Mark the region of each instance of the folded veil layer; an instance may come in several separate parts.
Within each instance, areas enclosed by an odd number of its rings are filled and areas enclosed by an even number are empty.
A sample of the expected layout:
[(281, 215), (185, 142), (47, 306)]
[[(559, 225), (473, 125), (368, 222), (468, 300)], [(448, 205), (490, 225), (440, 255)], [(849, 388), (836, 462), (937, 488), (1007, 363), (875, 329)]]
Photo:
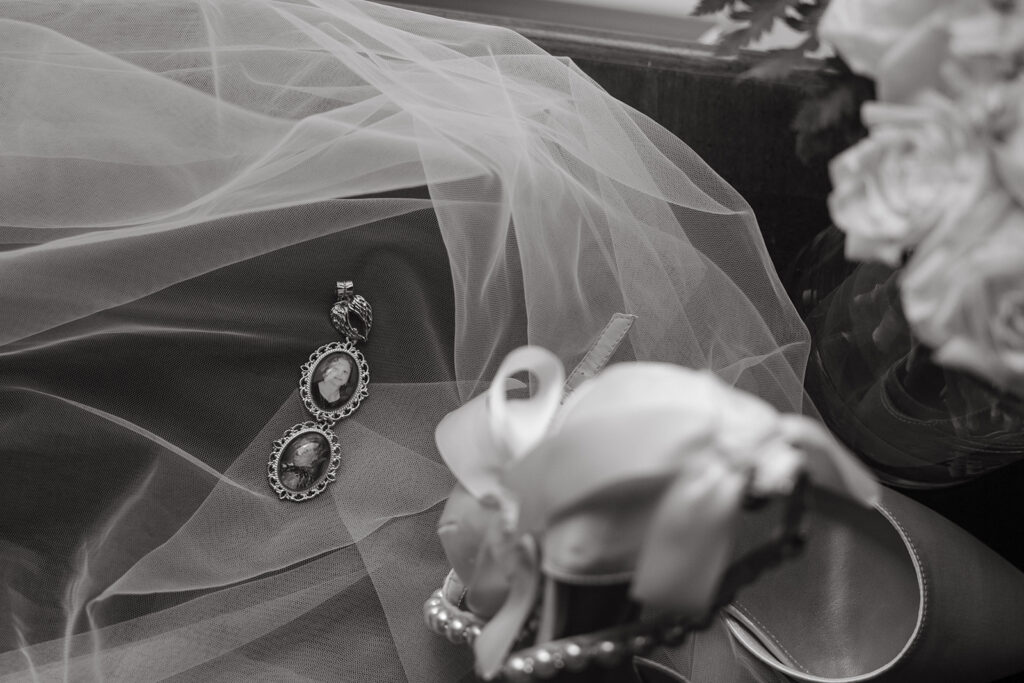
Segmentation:
[[(808, 336), (778, 283), (749, 207), (680, 140), (608, 95), (574, 66), (507, 30), (449, 21), (361, 1), (49, 2), (3, 0), (0, 9), (0, 466), (6, 485), (0, 604), (0, 675), (58, 680), (206, 679), (259, 672), (296, 680), (366, 680), (459, 680), (471, 662), (421, 629), (418, 609), (447, 571), (433, 528), (452, 481), (431, 440), (439, 417), (482, 390), (508, 350), (525, 343), (545, 346), (571, 368), (616, 311), (637, 314), (625, 355), (705, 369), (787, 411), (800, 411)], [(369, 401), (336, 428), (344, 450), (338, 481), (317, 501), (291, 506), (272, 496), (263, 477), (270, 441), (303, 417), (296, 395), (297, 370), (312, 348), (335, 338), (326, 315), (338, 279), (352, 279), (375, 308), (374, 333), (365, 350), (375, 371)]]

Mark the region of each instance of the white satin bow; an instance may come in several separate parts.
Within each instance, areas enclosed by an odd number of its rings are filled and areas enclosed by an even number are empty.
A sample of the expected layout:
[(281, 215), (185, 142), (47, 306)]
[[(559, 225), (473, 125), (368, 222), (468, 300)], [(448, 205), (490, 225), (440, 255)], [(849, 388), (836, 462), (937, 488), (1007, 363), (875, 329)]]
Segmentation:
[[(546, 573), (561, 577), (586, 576), (589, 582), (631, 580), (631, 594), (641, 602), (697, 617), (709, 609), (729, 560), (743, 498), (750, 488), (763, 495), (788, 493), (800, 471), (807, 471), (813, 483), (868, 505), (876, 503), (879, 491), (872, 477), (820, 424), (803, 416), (780, 414), (762, 400), (724, 384), (711, 374), (660, 363), (622, 363), (584, 384), (561, 406), (564, 371), (556, 356), (539, 347), (522, 347), (506, 357), (488, 391), (447, 416), (437, 427), (436, 440), (443, 458), (463, 486), (478, 499), (498, 502), (503, 528), (490, 530), (482, 542), (491, 556), (490, 567), (503, 566), (509, 577), (507, 600), (475, 642), (478, 671), (485, 678), (498, 670), (530, 613), (539, 590), (541, 564)], [(520, 372), (531, 372), (536, 389), (529, 399), (509, 400), (505, 383)], [(638, 504), (644, 513), (628, 515), (622, 505)], [(541, 539), (541, 558), (534, 539)]]

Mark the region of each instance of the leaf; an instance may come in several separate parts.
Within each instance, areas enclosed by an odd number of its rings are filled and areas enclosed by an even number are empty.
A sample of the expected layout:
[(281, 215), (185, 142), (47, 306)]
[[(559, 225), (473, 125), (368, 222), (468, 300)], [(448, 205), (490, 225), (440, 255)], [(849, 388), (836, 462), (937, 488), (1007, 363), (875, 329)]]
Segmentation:
[(726, 9), (731, 9), (736, 4), (736, 0), (701, 0), (691, 14), (694, 16), (699, 16), (713, 14), (720, 12)]
[(817, 29), (823, 15), (829, 4), (828, 0), (818, 0), (815, 2), (802, 2), (794, 7), (799, 17), (798, 22), (800, 27), (795, 27), (798, 31), (810, 33), (817, 36)]
[(723, 55), (735, 55), (740, 49), (750, 42), (747, 36), (747, 29), (742, 28), (724, 33), (719, 39), (718, 45), (716, 47), (716, 54)]
[(802, 105), (795, 118), (793, 128), (797, 136), (797, 154), (804, 163), (810, 165), (820, 161), (829, 159), (866, 136), (867, 132), (860, 119), (860, 108), (864, 102), (874, 98), (874, 85), (871, 80), (850, 74), (842, 74), (835, 78), (832, 85), (819, 96), (808, 100)]
[(811, 0), (798, 6), (798, 11), (807, 18), (813, 17), (816, 24), (819, 23), (822, 16), (829, 7), (830, 0)]
[(772, 28), (776, 20), (785, 18), (789, 9), (802, 0), (746, 0), (749, 7), (749, 22), (746, 27), (732, 31), (723, 35), (719, 43), (718, 53), (723, 54), (735, 54), (742, 48), (756, 41)]
[(788, 26), (796, 31), (807, 31), (806, 27), (802, 18), (793, 16), (788, 16), (783, 19)]

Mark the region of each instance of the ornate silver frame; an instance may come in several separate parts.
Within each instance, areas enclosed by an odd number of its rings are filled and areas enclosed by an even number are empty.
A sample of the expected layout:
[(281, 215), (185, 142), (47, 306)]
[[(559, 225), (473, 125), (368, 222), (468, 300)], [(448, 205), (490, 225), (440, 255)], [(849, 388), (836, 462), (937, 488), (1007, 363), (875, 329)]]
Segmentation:
[[(299, 385), (301, 399), (307, 411), (318, 421), (333, 423), (352, 414), (368, 395), (369, 373), (369, 365), (364, 356), (350, 340), (343, 342), (333, 342), (322, 346), (312, 353), (308, 362), (301, 367), (301, 377)], [(323, 359), (329, 355), (341, 352), (352, 357), (359, 374), (358, 384), (351, 398), (343, 405), (335, 410), (325, 411), (316, 404), (312, 397), (312, 380), (315, 369)]]
[[(284, 434), (281, 439), (274, 442), (274, 446), (268, 465), (268, 478), (270, 486), (278, 495), (280, 499), (300, 502), (311, 499), (324, 491), (330, 483), (336, 480), (336, 473), (341, 461), (341, 446), (338, 438), (330, 426), (310, 421), (295, 425)], [(298, 436), (310, 432), (314, 432), (322, 435), (327, 439), (331, 452), (331, 457), (326, 472), (316, 484), (308, 490), (303, 492), (292, 491), (280, 483), (278, 472), (281, 457), (290, 442)]]

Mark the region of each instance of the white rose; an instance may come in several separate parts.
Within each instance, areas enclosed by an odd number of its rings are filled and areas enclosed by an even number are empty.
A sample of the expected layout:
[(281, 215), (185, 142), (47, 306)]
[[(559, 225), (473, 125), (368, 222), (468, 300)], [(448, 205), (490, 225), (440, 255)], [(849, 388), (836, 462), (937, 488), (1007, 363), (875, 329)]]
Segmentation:
[(908, 262), (901, 283), (901, 297), (905, 314), (913, 332), (935, 350), (935, 360), (941, 364), (972, 372), (1000, 388), (1024, 396), (1024, 209), (1001, 189), (989, 195), (962, 219), (962, 232), (935, 233)]
[(991, 89), (987, 98), (989, 126), (992, 131), (995, 166), (1001, 182), (1020, 204), (1024, 205), (1024, 78), (1004, 87)]
[[(947, 70), (951, 67), (977, 73), (981, 62), (992, 62), (978, 57), (1000, 55), (1001, 61), (1011, 65), (1024, 38), (1024, 12), (1013, 8), (1003, 11), (995, 9), (995, 0), (832, 0), (822, 18), (818, 31), (822, 39), (834, 47), (855, 72), (875, 80), (877, 100), (891, 102), (907, 102), (923, 90), (949, 91)], [(980, 73), (993, 70), (992, 64), (980, 69)]]
[(1012, 3), (1000, 8), (995, 1), (990, 0), (979, 4), (951, 19), (949, 27), (951, 53), (961, 60), (1000, 57), (1013, 57), (1024, 48), (1024, 6), (1018, 3)]
[(892, 50), (898, 46), (914, 29), (933, 16), (951, 6), (959, 4), (963, 0), (831, 0), (820, 21), (818, 29), (821, 39), (833, 46), (842, 56), (854, 72), (874, 79), (878, 76), (880, 67)]
[(909, 105), (869, 103), (864, 106), (863, 118), (870, 131), (870, 136), (834, 158), (829, 167), (834, 189), (829, 198), (829, 207), (835, 225), (846, 233), (846, 255), (850, 260), (883, 262), (897, 266), (904, 252), (911, 249), (940, 224), (956, 221), (993, 183), (990, 160), (983, 143), (971, 130), (950, 102), (936, 93), (928, 93)]

